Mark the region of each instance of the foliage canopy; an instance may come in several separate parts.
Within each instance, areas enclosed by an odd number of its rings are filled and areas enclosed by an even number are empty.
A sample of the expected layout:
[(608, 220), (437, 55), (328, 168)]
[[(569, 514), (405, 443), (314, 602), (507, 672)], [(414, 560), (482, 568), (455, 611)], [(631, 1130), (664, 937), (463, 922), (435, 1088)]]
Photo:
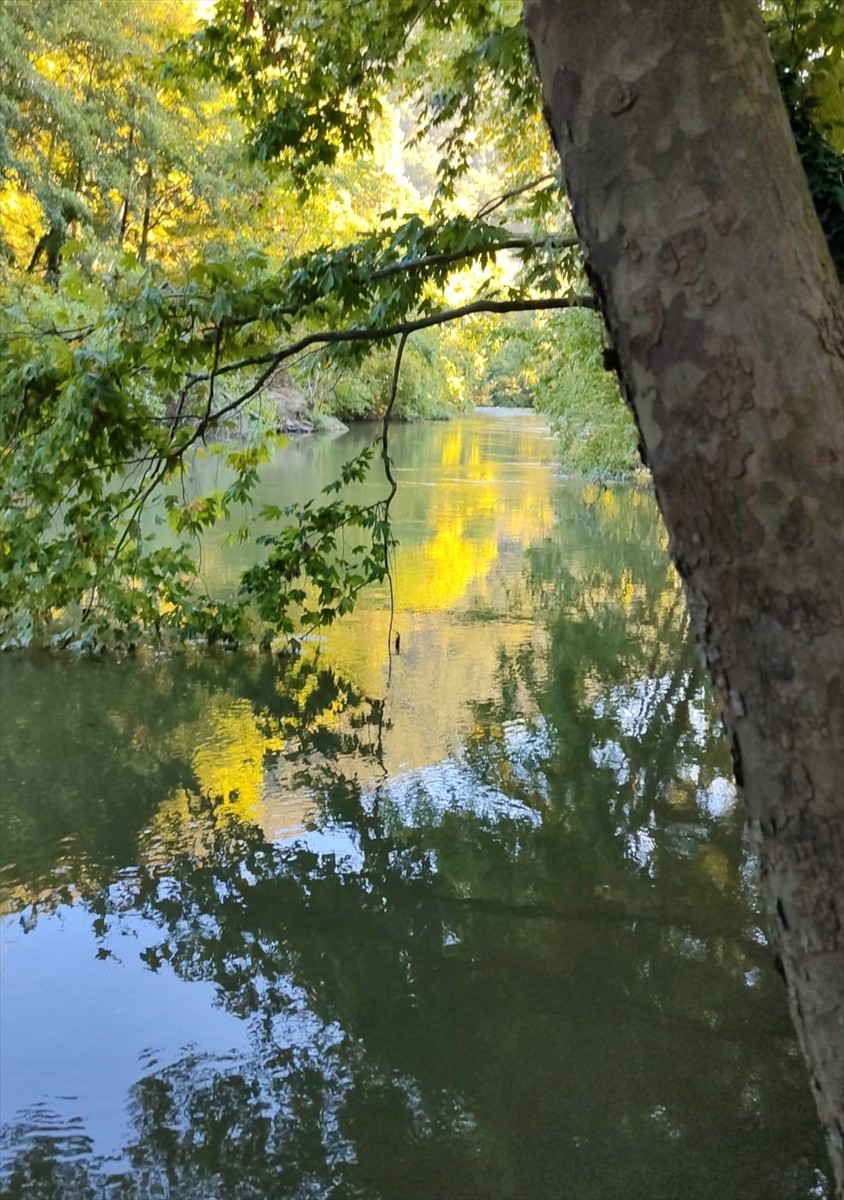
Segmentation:
[[(517, 0), (384, 0), (355, 6), (352, 21), (345, 0), (218, 0), (212, 19), (194, 30), (184, 5), (37, 0), (0, 9), (0, 249), (5, 260), (0, 298), (0, 456), (0, 598), (5, 644), (131, 645), (147, 635), (263, 640), (326, 623), (353, 604), (359, 589), (389, 571), (391, 478), (386, 423), (376, 446), (347, 467), (333, 494), (292, 509), (252, 512), (258, 472), (277, 442), (274, 420), (261, 421), (261, 397), (281, 372), (347, 415), (437, 415), (485, 395), (522, 395), (526, 378), (559, 430), (570, 468), (616, 471), (633, 467), (635, 436), (601, 356), (602, 342), (545, 127)], [(771, 35), (798, 137), (834, 251), (841, 239), (840, 119), (842, 20), (834, 4), (799, 2), (770, 12)], [(276, 523), (259, 564), (243, 576), (237, 596), (205, 594), (195, 568), (198, 538), (217, 521), (231, 522), (237, 537), (251, 537), (257, 519)], [(225, 461), (232, 481), (217, 493), (195, 497), (189, 484), (193, 456), (208, 449)], [(386, 471), (384, 500), (363, 507), (350, 491), (377, 455)], [(446, 330), (460, 316), (469, 321), (460, 339)], [(526, 313), (509, 333), (502, 317)]]

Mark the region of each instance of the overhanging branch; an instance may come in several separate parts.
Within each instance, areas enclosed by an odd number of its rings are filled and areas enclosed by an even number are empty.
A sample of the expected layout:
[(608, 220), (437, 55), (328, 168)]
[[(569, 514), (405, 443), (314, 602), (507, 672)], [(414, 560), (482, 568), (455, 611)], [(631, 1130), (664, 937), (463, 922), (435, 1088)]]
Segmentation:
[(505, 251), (547, 248), (557, 250), (572, 248), (579, 244), (577, 237), (539, 239), (524, 237), (512, 237), (493, 244), (487, 247), (463, 251), (445, 252), (438, 254), (423, 256), (413, 259), (404, 259), (377, 269), (372, 274), (371, 279), (379, 280), (398, 274), (439, 266), (446, 266), (485, 255), (492, 255)]
[[(576, 296), (511, 300), (477, 300), (464, 305), (378, 328), (356, 328), (332, 331), (321, 331), (307, 335), (279, 351), (241, 359), (218, 368), (216, 375), (220, 376), (252, 367), (270, 365), (270, 373), (266, 374), (236, 402), (231, 402), (234, 406), (253, 396), (266, 380), (284, 361), (297, 356), (313, 346), (368, 341), (382, 341), (445, 324), (468, 316), (486, 313), (507, 313), (561, 310), (571, 308), (596, 309), (596, 301), (590, 296)], [(212, 372), (191, 375), (184, 386), (186, 390), (199, 384), (209, 382)], [(215, 417), (224, 415), (232, 406), (218, 412)]]
[(182, 391), (182, 403), (188, 390), (203, 383), (208, 385), (208, 397), (213, 398), (216, 381), (220, 376), (239, 370), (257, 367), (264, 368), (251, 385), (236, 397), (213, 412), (207, 405), (190, 436), (149, 464), (145, 480), (124, 507), (132, 513), (117, 545), (116, 555), (125, 543), (133, 523), (137, 523), (151, 495), (194, 445), (214, 426), (260, 392), (282, 363), (298, 356), (316, 346), (360, 342), (380, 342), (400, 338), (392, 396), (394, 400), (398, 372), (405, 343), (411, 334), (470, 316), (481, 314), (563, 310), (576, 307), (594, 309), (597, 305), (591, 296), (575, 296), (509, 300), (481, 300), (377, 329), (357, 328), (342, 330), (323, 330), (309, 334), (275, 352), (219, 366), (219, 341), (215, 345), (215, 363), (211, 371), (190, 377)]
[[(440, 267), (445, 267), (469, 262), (486, 256), (491, 257), (503, 252), (547, 249), (558, 250), (571, 249), (579, 245), (578, 237), (561, 237), (535, 238), (523, 236), (514, 236), (483, 246), (474, 246), (470, 248), (400, 259), (373, 270), (368, 277), (369, 281), (377, 282), (405, 274), (414, 274)], [(259, 318), (253, 315), (245, 317), (223, 317), (219, 325), (226, 329), (240, 329), (256, 322)], [(271, 310), (272, 318), (296, 317), (303, 306), (288, 304), (275, 306)], [(516, 191), (529, 190), (527, 186)]]

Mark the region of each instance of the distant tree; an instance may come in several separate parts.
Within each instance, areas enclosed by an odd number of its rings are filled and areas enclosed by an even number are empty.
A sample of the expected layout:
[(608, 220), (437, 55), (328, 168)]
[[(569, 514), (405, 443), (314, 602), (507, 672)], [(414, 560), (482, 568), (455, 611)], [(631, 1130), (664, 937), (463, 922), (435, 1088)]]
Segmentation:
[(78, 4), (70, 0), (34, 0), (29, 4), (6, 4), (0, 10), (0, 113), (4, 130), (0, 143), (0, 208), (7, 226), (7, 242), (30, 272), (44, 264), (48, 277), (57, 281), (62, 248), (74, 231), (134, 248), (144, 263), (157, 228), (178, 207), (183, 232), (208, 210), (208, 189), (214, 175), (202, 166), (202, 153), (211, 146), (211, 128), (176, 77), (165, 78), (163, 53), (169, 42), (187, 34), (192, 26), (182, 7), (153, 0), (147, 4)]

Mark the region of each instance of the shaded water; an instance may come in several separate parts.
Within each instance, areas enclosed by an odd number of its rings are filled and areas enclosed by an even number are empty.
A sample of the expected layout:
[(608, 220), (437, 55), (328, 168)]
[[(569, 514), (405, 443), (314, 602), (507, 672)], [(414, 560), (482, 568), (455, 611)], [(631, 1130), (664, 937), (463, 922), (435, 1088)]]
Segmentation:
[[(392, 441), (398, 469), (395, 625), (402, 652), (387, 662), (387, 595), (371, 592), (357, 612), (293, 662), (223, 653), (123, 663), (9, 656), (2, 661), (2, 1195), (12, 1197), (341, 1198), (563, 1200), (805, 1200), (826, 1195), (824, 1156), (781, 985), (771, 965), (729, 769), (707, 690), (685, 636), (682, 604), (649, 499), (638, 491), (559, 480), (545, 426), (533, 413), (482, 414), (446, 425), (396, 429)], [(280, 453), (262, 498), (279, 502), (311, 494), (369, 434), (303, 442)], [(205, 574), (234, 582), (247, 551), (207, 542)]]

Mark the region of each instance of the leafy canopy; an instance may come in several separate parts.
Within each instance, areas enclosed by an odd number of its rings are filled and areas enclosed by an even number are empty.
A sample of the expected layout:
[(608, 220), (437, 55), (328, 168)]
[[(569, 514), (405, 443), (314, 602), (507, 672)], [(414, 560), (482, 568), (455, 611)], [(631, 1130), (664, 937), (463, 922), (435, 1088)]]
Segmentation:
[[(4, 8), (4, 36), (16, 47), (18, 91), (4, 174), (7, 211), (28, 208), (28, 221), (17, 221), (0, 316), (5, 370), (1, 381), (0, 602), (12, 644), (51, 638), (61, 644), (135, 643), (146, 635), (262, 639), (324, 624), (350, 607), (360, 588), (388, 571), (390, 476), (386, 426), (377, 448), (387, 474), (384, 500), (362, 507), (349, 493), (376, 456), (375, 447), (349, 465), (330, 494), (295, 509), (249, 512), (260, 469), (276, 442), (274, 429), (253, 420), (246, 443), (231, 441), (235, 419), (250, 411), (282, 369), (302, 377), (361, 369), (373, 345), (402, 349), (411, 332), (433, 339), (421, 354), (437, 355), (437, 329), (460, 315), (546, 309), (577, 303), (575, 242), (559, 213), (559, 189), (544, 142), (511, 158), (510, 196), (485, 195), (471, 214), (454, 187), (461, 172), (488, 179), (470, 152), (472, 129), (514, 95), (524, 43), (511, 6), (406, 8), (406, 26), (393, 27), (376, 5), (360, 29), (347, 21), (345, 51), (327, 59), (324, 23), (339, 16), (332, 5), (258, 8), (221, 3), (214, 23), (172, 50), (173, 28), (149, 22), (133, 4), (120, 5), (112, 31), (107, 4), (59, 7), (42, 35), (30, 16)], [(387, 160), (382, 136), (402, 98), (413, 95), (423, 57), (439, 82), (422, 119), (444, 133), (450, 151), (431, 174), (430, 206)], [(264, 558), (243, 575), (236, 597), (208, 596), (195, 569), (199, 538), (218, 521), (238, 521), (241, 538), (272, 522), (259, 541)], [(201, 497), (191, 494), (192, 457), (207, 448), (222, 456), (233, 480), (225, 489)], [(214, 163), (214, 198), (201, 231), (195, 222), (200, 185), (195, 166), (219, 129), (229, 150)], [(233, 198), (241, 175), (252, 185), (249, 196), (272, 195), (281, 203), (264, 239)], [(381, 375), (379, 407), (404, 403), (400, 377), (391, 365)], [(467, 89), (478, 63), (486, 64), (487, 87)], [(174, 133), (191, 104), (196, 116)], [(54, 196), (74, 202), (56, 214)]]
[[(295, 509), (251, 512), (258, 473), (278, 441), (265, 392), (282, 372), (318, 397), (331, 389), (350, 414), (414, 410), (414, 371), (444, 352), (465, 380), (450, 396), (443, 384), (428, 412), (468, 402), (511, 374), (515, 392), (531, 377), (575, 468), (627, 469), (632, 461), (632, 433), (600, 355), (601, 343), (545, 126), (517, 0), (220, 0), (212, 20), (191, 32), (186, 6), (107, 0), (38, 0), (0, 7), (0, 206), (3, 259), (0, 299), (0, 605), (5, 643), (131, 644), (148, 635), (262, 640), (327, 623), (352, 605), (360, 589), (389, 571), (391, 475), (386, 421), (377, 445), (349, 466), (329, 494)], [(765, 1), (773, 48), (816, 203), (836, 255), (841, 235), (841, 15), (828, 0), (797, 0), (781, 8)], [(273, 524), (235, 597), (207, 595), (196, 572), (199, 538), (221, 520), (249, 538), (259, 519)], [(232, 482), (212, 494), (195, 496), (191, 484), (193, 457), (207, 449), (222, 456)], [(364, 507), (352, 491), (377, 456), (385, 472), (384, 499)], [(442, 332), (457, 317), (471, 320), (461, 347)], [(490, 322), (526, 313), (512, 338)]]

